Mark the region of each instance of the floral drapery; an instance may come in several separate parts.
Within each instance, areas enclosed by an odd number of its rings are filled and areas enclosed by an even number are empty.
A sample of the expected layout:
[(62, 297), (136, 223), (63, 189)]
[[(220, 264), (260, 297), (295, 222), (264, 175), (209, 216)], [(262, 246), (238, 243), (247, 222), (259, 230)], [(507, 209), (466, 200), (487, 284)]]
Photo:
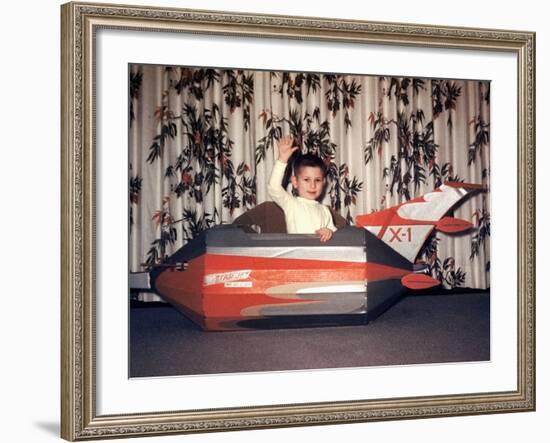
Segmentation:
[[(393, 77), (132, 65), (130, 69), (129, 146), (130, 246), (130, 270), (136, 272), (161, 261), (201, 231), (218, 223), (228, 223), (248, 209), (268, 199), (266, 186), (274, 162), (276, 141), (283, 135), (293, 134), (305, 150), (319, 154), (329, 166), (328, 187), (324, 203), (338, 210), (352, 225), (356, 215), (381, 210), (432, 190), (447, 179), (489, 185), (490, 83), (485, 81)], [(469, 234), (451, 236), (436, 232), (429, 239), (417, 259), (429, 264), (432, 275), (442, 280), (447, 287), (489, 288), (490, 250), (490, 206), (489, 191), (469, 199), (455, 210), (453, 216), (471, 221), (475, 227)]]

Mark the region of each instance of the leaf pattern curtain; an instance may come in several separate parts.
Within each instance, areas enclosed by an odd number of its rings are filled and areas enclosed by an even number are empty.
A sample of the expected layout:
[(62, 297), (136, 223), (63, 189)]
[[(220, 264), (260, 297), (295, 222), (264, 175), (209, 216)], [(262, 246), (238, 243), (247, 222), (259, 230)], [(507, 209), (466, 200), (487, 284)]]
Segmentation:
[[(338, 210), (352, 225), (356, 215), (378, 211), (431, 191), (446, 180), (490, 184), (490, 83), (485, 81), (391, 77), (134, 65), (130, 67), (129, 147), (130, 271), (138, 272), (170, 255), (201, 231), (218, 223), (229, 223), (246, 210), (269, 199), (266, 189), (275, 158), (277, 139), (290, 133), (299, 140), (303, 150), (318, 153), (328, 165), (328, 187), (324, 203)], [(445, 287), (489, 288), (490, 262), (490, 201), (488, 191), (464, 201), (451, 215), (472, 221), (474, 228), (470, 233), (456, 237), (435, 231), (426, 243), (417, 260), (428, 264), (432, 275), (442, 281)], [(142, 300), (155, 300), (157, 296), (140, 294)]]

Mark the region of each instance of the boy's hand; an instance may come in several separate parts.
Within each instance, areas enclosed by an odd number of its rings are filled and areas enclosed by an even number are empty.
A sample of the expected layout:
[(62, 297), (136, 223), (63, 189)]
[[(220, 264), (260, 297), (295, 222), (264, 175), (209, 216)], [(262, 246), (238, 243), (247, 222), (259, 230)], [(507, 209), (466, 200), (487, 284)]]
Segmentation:
[(293, 146), (294, 144), (294, 137), (289, 135), (284, 137), (279, 140), (278, 145), (279, 154), (278, 159), (282, 162), (287, 163), (290, 157), (298, 148), (297, 146)]
[(320, 241), (322, 242), (326, 242), (327, 241), (332, 237), (333, 231), (328, 228), (324, 227), (315, 231), (316, 234), (320, 237)]

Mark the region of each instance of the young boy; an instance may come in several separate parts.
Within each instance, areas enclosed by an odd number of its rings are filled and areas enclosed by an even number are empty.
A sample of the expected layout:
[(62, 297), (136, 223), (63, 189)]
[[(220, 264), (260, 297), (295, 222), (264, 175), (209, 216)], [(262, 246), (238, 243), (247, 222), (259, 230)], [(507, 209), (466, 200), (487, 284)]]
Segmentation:
[(317, 201), (323, 193), (325, 184), (326, 167), (319, 157), (309, 154), (299, 156), (294, 164), (294, 170), (291, 177), (291, 182), (298, 195), (296, 198), (282, 187), (282, 182), (288, 160), (298, 147), (293, 146), (293, 136), (288, 136), (281, 139), (278, 146), (279, 152), (278, 158), (274, 166), (268, 185), (268, 192), (273, 201), (283, 209), (288, 233), (316, 233), (322, 242), (328, 241), (337, 228), (334, 226), (331, 213), (328, 207)]

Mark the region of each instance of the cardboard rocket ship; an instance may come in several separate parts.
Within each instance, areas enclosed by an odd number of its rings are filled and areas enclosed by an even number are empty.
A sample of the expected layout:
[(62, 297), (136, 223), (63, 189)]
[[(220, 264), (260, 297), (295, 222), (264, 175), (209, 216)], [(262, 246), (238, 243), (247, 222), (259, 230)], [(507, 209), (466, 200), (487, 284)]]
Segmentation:
[(356, 226), (339, 229), (328, 242), (321, 243), (316, 236), (303, 234), (257, 234), (239, 225), (221, 225), (205, 231), (181, 248), (161, 265), (153, 267), (148, 274), (151, 288), (164, 299), (176, 307), (205, 330), (224, 330), (358, 324), (364, 324), (378, 316), (393, 304), (409, 289), (424, 289), (440, 284), (438, 280), (414, 268), (414, 260), (433, 229), (449, 233), (462, 232), (473, 226), (467, 221), (444, 216), (448, 211), (473, 190), (481, 189), (480, 185), (448, 182), (432, 192), (385, 210), (356, 217)]

